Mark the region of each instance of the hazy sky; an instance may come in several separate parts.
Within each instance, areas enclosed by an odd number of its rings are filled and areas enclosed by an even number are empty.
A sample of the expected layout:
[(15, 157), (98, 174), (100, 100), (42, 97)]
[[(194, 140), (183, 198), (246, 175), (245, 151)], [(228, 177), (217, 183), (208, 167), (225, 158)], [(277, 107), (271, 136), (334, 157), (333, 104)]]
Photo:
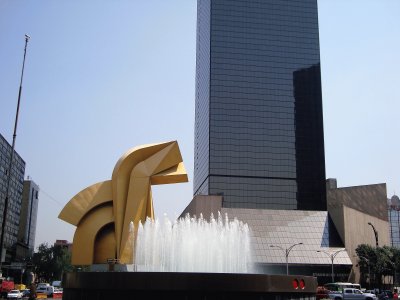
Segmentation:
[[(57, 239), (72, 240), (75, 227), (56, 218), (62, 208), (74, 195), (87, 186), (110, 178), (115, 164), (124, 152), (137, 145), (172, 140), (178, 140), (189, 177), (190, 183), (153, 186), (156, 215), (166, 213), (171, 217), (177, 217), (192, 198), (194, 122), (196, 17), (196, 0), (97, 1), (65, 1), (0, 0), (0, 132), (11, 144), (23, 54), (25, 32), (30, 35), (25, 71), (16, 149), (26, 162), (26, 176), (30, 176), (41, 187), (36, 243), (53, 242)], [(387, 183), (388, 197), (400, 192), (399, 132), (400, 94), (400, 0), (318, 0), (319, 12), (326, 165), (326, 176), (337, 178), (339, 186)]]

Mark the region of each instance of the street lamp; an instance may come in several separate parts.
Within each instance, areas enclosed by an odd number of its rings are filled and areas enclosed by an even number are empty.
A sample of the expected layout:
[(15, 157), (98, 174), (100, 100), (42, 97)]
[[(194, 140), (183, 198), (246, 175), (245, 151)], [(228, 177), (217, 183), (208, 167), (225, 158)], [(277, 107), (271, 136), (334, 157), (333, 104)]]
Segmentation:
[(332, 253), (328, 252), (324, 250), (318, 250), (315, 252), (324, 253), (330, 257), (331, 261), (331, 270), (332, 284), (334, 281), (334, 260), (335, 258), (338, 254), (339, 253), (346, 250), (347, 249), (343, 249), (336, 251)]
[(393, 271), (393, 275), (392, 279), (393, 287), (395, 286), (396, 280), (396, 266), (395, 262), (391, 261), (387, 261), (392, 265)]
[(303, 243), (301, 242), (299, 243), (297, 243), (292, 245), (288, 248), (283, 248), (280, 246), (274, 245), (270, 245), (270, 247), (273, 247), (278, 248), (285, 252), (286, 265), (286, 269), (287, 275), (289, 275), (288, 260), (289, 255), (291, 250), (296, 246), (298, 245), (302, 245)]
[(372, 228), (374, 232), (376, 243), (376, 247), (380, 246), (378, 244), (378, 233), (376, 229), (372, 223), (370, 222), (368, 222), (368, 226), (369, 224)]
[(367, 260), (367, 258), (363, 256), (359, 256), (359, 258), (365, 260), (367, 264), (368, 268), (369, 280), (369, 288), (371, 288), (371, 277), (370, 266), (370, 262), (368, 258)]

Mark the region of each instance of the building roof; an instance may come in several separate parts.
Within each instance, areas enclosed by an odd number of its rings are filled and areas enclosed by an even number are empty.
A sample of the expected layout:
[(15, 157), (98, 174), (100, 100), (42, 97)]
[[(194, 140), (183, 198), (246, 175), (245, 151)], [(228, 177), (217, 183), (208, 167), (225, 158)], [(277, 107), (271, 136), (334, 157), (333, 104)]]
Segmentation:
[(284, 250), (297, 243), (304, 243), (294, 247), (290, 252), (289, 259), (291, 264), (310, 264), (321, 265), (332, 264), (331, 259), (328, 254), (333, 254), (340, 250), (334, 260), (334, 264), (349, 265), (353, 265), (347, 251), (340, 251), (344, 248), (333, 247), (329, 247), (330, 236), (329, 235), (329, 226), (328, 213), (324, 211), (277, 210), (251, 209), (222, 208), (222, 214), (228, 214), (229, 219), (236, 218), (248, 224), (251, 230), (252, 242), (252, 246), (256, 263), (275, 264), (281, 264), (286, 263)]

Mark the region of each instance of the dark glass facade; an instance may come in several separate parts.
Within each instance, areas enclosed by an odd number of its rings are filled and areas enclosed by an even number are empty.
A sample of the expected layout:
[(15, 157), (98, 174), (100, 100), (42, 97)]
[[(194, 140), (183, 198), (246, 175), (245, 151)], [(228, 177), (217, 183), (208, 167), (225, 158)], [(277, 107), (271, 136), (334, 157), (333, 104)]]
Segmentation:
[(394, 247), (400, 248), (400, 200), (398, 196), (394, 195), (389, 201), (388, 199), (388, 218), (390, 230), (390, 234), (391, 246)]
[[(5, 260), (9, 262), (14, 254), (18, 236), (23, 188), (25, 168), (25, 163), (19, 155), (15, 152), (12, 166), (10, 187), (7, 217), (4, 239), (4, 245), (7, 251), (6, 253)], [(0, 213), (0, 231), (3, 219), (4, 203), (5, 203), (8, 175), (8, 171), (12, 147), (0, 133)]]
[(198, 0), (195, 136), (194, 194), (224, 195), (223, 207), (281, 209), (326, 210), (324, 149), (317, 4), (317, 0)]
[(390, 208), (388, 212), (389, 220), (390, 232), (391, 242), (391, 246), (394, 247), (400, 248), (400, 207), (395, 207), (397, 208)]

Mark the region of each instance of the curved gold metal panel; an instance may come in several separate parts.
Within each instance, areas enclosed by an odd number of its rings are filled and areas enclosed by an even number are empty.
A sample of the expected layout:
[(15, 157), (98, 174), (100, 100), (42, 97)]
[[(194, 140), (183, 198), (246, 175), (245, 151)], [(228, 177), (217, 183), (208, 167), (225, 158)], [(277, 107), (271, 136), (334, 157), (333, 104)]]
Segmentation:
[(109, 258), (117, 258), (116, 251), (116, 246), (115, 233), (114, 224), (110, 223), (100, 229), (95, 239), (94, 249), (94, 253), (93, 264), (105, 264)]
[(147, 217), (154, 218), (153, 211), (148, 211), (147, 207), (153, 207), (152, 198), (150, 197), (151, 177), (153, 175), (171, 168), (178, 165), (182, 160), (177, 143), (173, 142), (161, 150), (136, 165), (133, 169), (131, 174), (128, 195), (128, 199), (136, 199), (136, 201), (127, 201), (123, 223), (122, 234), (119, 241), (117, 235), (117, 243), (119, 242), (122, 250), (120, 253), (121, 255), (129, 234), (129, 223), (132, 222), (136, 228), (139, 222), (145, 220)]
[(123, 263), (133, 263), (133, 253), (134, 237), (130, 229), (130, 222), (137, 230), (139, 222), (144, 222), (147, 217), (154, 218), (154, 211), (152, 199), (151, 185), (184, 182), (189, 181), (183, 164), (179, 147), (176, 141), (140, 146), (127, 151), (119, 160), (113, 170), (112, 179), (92, 185), (80, 192), (71, 199), (60, 213), (59, 218), (77, 226), (74, 238), (72, 256), (72, 264), (84, 265), (103, 262), (105, 258), (117, 257)]
[(95, 249), (95, 240), (98, 233), (104, 226), (113, 222), (114, 222), (112, 204), (93, 208), (81, 221), (78, 225), (74, 235), (73, 244), (73, 248), (71, 262), (74, 265), (89, 265), (94, 263), (94, 251), (101, 251), (101, 249)]
[(97, 206), (107, 202), (112, 201), (112, 189), (111, 180), (108, 180), (94, 184), (86, 188), (75, 195), (67, 204), (60, 213), (58, 217), (59, 218), (73, 225), (77, 226), (79, 222), (85, 214), (89, 212), (89, 210)]
[(117, 250), (119, 253), (121, 236), (122, 234), (123, 220), (122, 215), (124, 217), (126, 205), (131, 171), (137, 164), (174, 142), (166, 142), (168, 143), (152, 144), (136, 147), (126, 152), (119, 160), (114, 168), (112, 176), (113, 202), (114, 212), (115, 216), (121, 216), (121, 218), (117, 217), (115, 223), (115, 227), (117, 242)]

